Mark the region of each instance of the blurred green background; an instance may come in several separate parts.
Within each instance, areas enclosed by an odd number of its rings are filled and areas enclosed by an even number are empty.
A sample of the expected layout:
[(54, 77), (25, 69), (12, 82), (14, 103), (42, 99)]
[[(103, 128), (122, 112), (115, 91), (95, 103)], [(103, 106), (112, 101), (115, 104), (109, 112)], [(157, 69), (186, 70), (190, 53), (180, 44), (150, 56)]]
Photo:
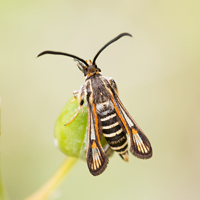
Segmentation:
[(52, 199), (85, 199), (90, 200), (111, 199), (156, 200), (154, 199), (171, 200), (179, 199), (186, 200), (191, 199), (195, 200), (200, 199), (200, 133), (200, 11), (200, 1), (189, 0), (149, 1), (125, 0), (121, 1), (107, 0), (96, 1), (87, 0), (27, 1), (1, 0), (0, 11), (0, 94), (2, 102), (2, 112), (1, 161), (2, 177), (9, 199), (14, 200), (22, 200), (41, 186), (53, 174), (66, 157), (54, 145), (54, 124), (62, 109), (72, 94), (73, 90), (77, 90), (84, 81), (84, 76), (75, 65), (71, 58), (60, 56), (46, 56), (36, 59), (37, 54), (45, 50), (51, 50), (67, 52), (85, 59), (92, 59), (98, 50), (107, 42), (122, 32), (130, 32), (134, 38), (125, 37), (108, 47), (97, 60), (98, 67), (102, 69), (103, 75), (114, 78), (118, 85), (121, 100), (151, 141), (153, 148), (153, 157), (146, 161), (138, 159), (131, 155), (129, 163), (125, 163), (117, 154), (112, 157), (106, 170), (101, 176), (93, 177), (89, 172), (86, 164), (83, 160), (77, 163), (61, 186), (55, 191)]

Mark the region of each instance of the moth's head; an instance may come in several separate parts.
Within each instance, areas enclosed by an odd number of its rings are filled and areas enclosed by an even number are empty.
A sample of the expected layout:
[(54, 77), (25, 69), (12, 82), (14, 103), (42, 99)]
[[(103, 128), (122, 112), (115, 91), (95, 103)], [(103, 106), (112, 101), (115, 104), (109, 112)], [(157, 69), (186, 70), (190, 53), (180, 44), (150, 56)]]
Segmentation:
[(110, 41), (101, 48), (95, 56), (92, 62), (90, 59), (88, 62), (83, 59), (80, 58), (74, 55), (69, 54), (67, 53), (51, 51), (45, 51), (39, 54), (37, 57), (41, 56), (45, 54), (63, 55), (68, 56), (74, 58), (74, 60), (76, 63), (79, 69), (83, 72), (84, 76), (89, 77), (95, 74), (97, 74), (102, 71), (97, 67), (96, 62), (96, 60), (99, 55), (107, 46), (124, 36), (131, 36), (132, 38), (132, 35), (128, 33), (122, 33)]
[(97, 67), (97, 66), (93, 64), (91, 60), (85, 62), (89, 65), (86, 65), (77, 59), (74, 59), (75, 62), (79, 69), (83, 72), (84, 76), (89, 77), (95, 74), (99, 74), (98, 73), (102, 71), (98, 68)]

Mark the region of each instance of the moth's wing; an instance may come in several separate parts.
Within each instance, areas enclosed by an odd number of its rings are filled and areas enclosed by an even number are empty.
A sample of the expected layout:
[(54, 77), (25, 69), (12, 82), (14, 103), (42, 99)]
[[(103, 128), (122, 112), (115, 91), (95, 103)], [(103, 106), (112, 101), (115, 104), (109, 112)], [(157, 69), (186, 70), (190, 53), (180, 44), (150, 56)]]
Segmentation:
[(119, 98), (115, 92), (114, 93), (114, 97), (111, 98), (111, 100), (117, 113), (125, 127), (128, 134), (129, 134), (131, 147), (130, 148), (130, 152), (134, 155), (139, 158), (146, 159), (152, 157), (152, 148), (150, 143), (148, 139), (144, 133), (141, 129), (133, 119), (124, 106)]
[(91, 105), (88, 101), (87, 103), (88, 115), (88, 125), (87, 144), (87, 151), (86, 153), (87, 157), (87, 161), (88, 167), (91, 173), (91, 174), (95, 176), (100, 174), (104, 171), (107, 166), (108, 162), (108, 159), (105, 153), (104, 152), (100, 142), (100, 136), (99, 120), (96, 111), (95, 103)]

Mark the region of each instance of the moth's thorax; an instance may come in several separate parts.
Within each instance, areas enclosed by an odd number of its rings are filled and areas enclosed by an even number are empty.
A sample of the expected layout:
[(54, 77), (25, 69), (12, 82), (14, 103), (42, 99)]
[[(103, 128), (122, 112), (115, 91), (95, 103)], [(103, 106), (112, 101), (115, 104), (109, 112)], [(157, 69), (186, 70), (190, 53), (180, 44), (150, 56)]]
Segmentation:
[(88, 78), (85, 83), (86, 89), (87, 94), (89, 95), (90, 103), (103, 103), (109, 100), (112, 95), (110, 91), (110, 85), (107, 79), (102, 76), (101, 73), (97, 73), (99, 74), (95, 74), (92, 76), (88, 77)]

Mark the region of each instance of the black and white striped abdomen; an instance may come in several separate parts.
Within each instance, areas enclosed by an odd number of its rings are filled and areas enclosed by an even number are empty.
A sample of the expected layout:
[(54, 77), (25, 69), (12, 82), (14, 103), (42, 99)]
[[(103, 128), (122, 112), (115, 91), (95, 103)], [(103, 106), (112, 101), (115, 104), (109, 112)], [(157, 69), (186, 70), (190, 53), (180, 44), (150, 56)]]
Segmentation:
[(125, 134), (124, 129), (122, 126), (120, 122), (120, 120), (116, 113), (114, 109), (110, 109), (100, 113), (100, 117), (102, 128), (102, 132), (107, 141), (111, 148), (117, 152), (124, 160), (128, 161), (128, 143), (126, 133)]

